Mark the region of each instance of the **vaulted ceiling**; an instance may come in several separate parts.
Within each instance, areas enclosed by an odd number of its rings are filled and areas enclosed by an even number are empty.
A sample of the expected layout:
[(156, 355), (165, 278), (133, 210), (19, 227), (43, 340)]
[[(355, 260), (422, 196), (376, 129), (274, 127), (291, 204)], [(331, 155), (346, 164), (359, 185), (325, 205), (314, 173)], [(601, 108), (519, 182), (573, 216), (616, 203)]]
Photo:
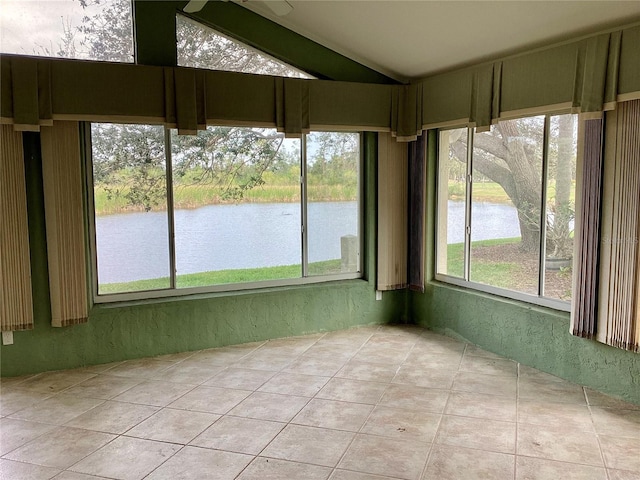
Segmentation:
[(595, 33), (611, 27), (640, 21), (640, 1), (476, 1), (334, 0), (287, 0), (294, 9), (285, 16), (276, 16), (268, 6), (267, 1), (239, 1), (245, 7), (273, 21), (363, 64), (399, 80), (423, 77), (438, 72), (554, 43), (585, 34)]

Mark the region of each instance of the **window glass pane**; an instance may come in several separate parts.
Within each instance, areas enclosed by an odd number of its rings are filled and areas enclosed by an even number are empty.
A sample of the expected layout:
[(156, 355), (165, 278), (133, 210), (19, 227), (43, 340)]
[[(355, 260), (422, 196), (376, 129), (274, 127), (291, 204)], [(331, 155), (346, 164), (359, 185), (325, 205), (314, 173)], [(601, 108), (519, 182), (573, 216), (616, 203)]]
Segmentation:
[(301, 78), (312, 78), (311, 76), (266, 54), (241, 43), (184, 16), (177, 14), (176, 18), (177, 26), (177, 42), (178, 66), (184, 66), (217, 70)]
[(352, 273), (360, 271), (359, 207), (358, 196), (360, 153), (360, 135), (356, 133), (316, 132), (307, 135), (307, 201), (308, 275), (323, 275), (341, 273)]
[(181, 288), (301, 277), (302, 271), (301, 263), (300, 156), (299, 140), (289, 139), (272, 129), (219, 127), (209, 127), (196, 135), (177, 135), (176, 130), (171, 131), (176, 254), (177, 287)]
[(97, 262), (98, 293), (103, 294), (166, 288), (170, 287), (169, 244), (166, 186), (166, 170), (163, 126), (93, 124), (91, 128)]
[(445, 130), (440, 132), (439, 143), (437, 221), (437, 273), (463, 278), (464, 274), (465, 211), (467, 155), (467, 128)]
[(133, 37), (131, 0), (61, 0), (57, 1), (43, 0), (26, 1), (22, 0), (3, 0), (0, 10), (0, 50), (4, 53), (122, 62), (133, 62)]
[(575, 115), (562, 115), (551, 117), (549, 142), (546, 209), (547, 218), (546, 233), (545, 283), (544, 296), (569, 301), (571, 297), (571, 261), (573, 254), (575, 198), (575, 182), (577, 139), (577, 119)]
[(540, 212), (542, 185), (542, 172), (544, 117), (540, 116), (500, 122), (488, 132), (474, 134), (472, 182), (470, 280), (476, 282), (526, 293), (538, 295), (540, 232)]

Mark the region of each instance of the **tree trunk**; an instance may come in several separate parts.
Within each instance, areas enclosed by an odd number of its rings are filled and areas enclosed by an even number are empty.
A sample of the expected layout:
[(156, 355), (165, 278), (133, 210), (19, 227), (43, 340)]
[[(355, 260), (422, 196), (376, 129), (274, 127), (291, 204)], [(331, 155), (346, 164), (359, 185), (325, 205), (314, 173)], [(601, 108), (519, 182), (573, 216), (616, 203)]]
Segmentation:
[(540, 229), (541, 183), (542, 179), (541, 163), (535, 162), (535, 159), (528, 157), (523, 140), (516, 121), (500, 122), (499, 127), (508, 152), (503, 159), (508, 165), (512, 175), (515, 192), (510, 196), (517, 210), (521, 235), (521, 243), (520, 247), (523, 252), (531, 253), (539, 251)]
[[(518, 120), (499, 122), (492, 130), (490, 134), (478, 134), (474, 137), (473, 174), (480, 173), (500, 185), (504, 190), (517, 210), (519, 224), (521, 235), (521, 251), (526, 252), (535, 252), (539, 251), (540, 233), (540, 218), (542, 174), (542, 159), (533, 151), (526, 149), (524, 135), (533, 136), (542, 143), (542, 127), (537, 124), (522, 127)], [(460, 140), (451, 145), (457, 158), (464, 163), (464, 146)]]
[(534, 212), (530, 211), (526, 212), (521, 209), (518, 209), (518, 217), (521, 235), (520, 250), (525, 253), (534, 253), (539, 251), (540, 230), (539, 223), (532, 223), (529, 217), (530, 215), (535, 214), (539, 216), (539, 209)]

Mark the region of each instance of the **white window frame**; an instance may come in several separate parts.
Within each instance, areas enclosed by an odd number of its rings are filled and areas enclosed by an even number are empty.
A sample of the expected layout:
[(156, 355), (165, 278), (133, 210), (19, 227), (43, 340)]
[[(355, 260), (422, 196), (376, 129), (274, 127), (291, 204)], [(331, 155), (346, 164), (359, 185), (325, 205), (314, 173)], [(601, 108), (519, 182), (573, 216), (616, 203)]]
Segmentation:
[[(473, 172), (473, 141), (476, 128), (463, 125), (449, 127), (438, 130), (438, 142), (440, 137), (439, 132), (442, 131), (467, 128), (467, 144), (465, 188), (465, 230), (463, 278), (458, 277), (438, 272), (438, 260), (440, 253), (440, 243), (438, 237), (438, 226), (442, 220), (440, 206), (436, 200), (435, 213), (435, 237), (434, 248), (435, 252), (434, 279), (438, 281), (510, 299), (567, 312), (571, 312), (571, 301), (565, 301), (544, 296), (545, 275), (546, 223), (546, 204), (548, 173), (548, 149), (550, 130), (550, 117), (558, 115), (568, 114), (568, 112), (545, 113), (542, 156), (541, 216), (538, 273), (538, 294), (534, 295), (480, 283), (470, 280), (471, 258), (471, 237), (472, 227), (471, 220)], [(438, 156), (436, 166), (436, 199), (439, 198), (437, 191), (439, 187), (440, 160)], [(572, 260), (572, 271), (576, 268), (575, 254)], [(517, 118), (506, 118), (500, 120), (513, 120)], [(581, 159), (577, 157), (576, 161), (580, 163)]]
[[(164, 127), (165, 139), (167, 206), (167, 216), (169, 239), (170, 286), (164, 289), (144, 290), (130, 292), (98, 294), (98, 271), (93, 174), (91, 135), (90, 123), (86, 123), (84, 144), (85, 149), (89, 242), (91, 261), (91, 285), (94, 303), (99, 304), (117, 302), (178, 297), (197, 294), (218, 293), (231, 293), (239, 291), (321, 283), (335, 281), (363, 279), (364, 229), (363, 175), (364, 153), (362, 132), (340, 130), (338, 133), (351, 133), (359, 135), (359, 146), (357, 200), (358, 221), (357, 228), (359, 253), (356, 272), (322, 275), (309, 275), (308, 270), (307, 189), (306, 135), (302, 135), (300, 146), (300, 164), (301, 172), (300, 181), (301, 197), (300, 202), (301, 214), (300, 237), (302, 246), (301, 265), (301, 277), (269, 280), (262, 281), (213, 285), (198, 287), (176, 288), (176, 262), (171, 147), (171, 129)], [(315, 130), (309, 133), (317, 132), (334, 130)]]

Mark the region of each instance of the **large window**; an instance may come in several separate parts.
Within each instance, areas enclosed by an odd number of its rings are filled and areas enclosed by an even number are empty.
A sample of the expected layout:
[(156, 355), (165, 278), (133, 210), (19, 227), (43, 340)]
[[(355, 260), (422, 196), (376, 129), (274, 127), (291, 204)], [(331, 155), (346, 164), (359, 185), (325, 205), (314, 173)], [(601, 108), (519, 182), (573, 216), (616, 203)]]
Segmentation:
[(577, 121), (574, 115), (548, 115), (501, 121), (485, 133), (465, 128), (440, 131), (439, 138), (436, 277), (442, 280), (568, 310), (571, 296), (577, 130)]
[(96, 301), (150, 297), (205, 290), (223, 290), (334, 279), (360, 277), (360, 133), (314, 132), (299, 139), (286, 139), (274, 130), (261, 128), (209, 127), (195, 136), (182, 136), (161, 126), (93, 124), (91, 128), (91, 181), (93, 193)]
[(269, 55), (222, 34), (200, 23), (177, 13), (176, 17), (177, 61), (179, 66), (217, 70), (299, 78), (314, 78), (309, 75)]
[(132, 0), (31, 0), (2, 0), (0, 8), (0, 52), (5, 53), (117, 62), (134, 62), (132, 7)]

